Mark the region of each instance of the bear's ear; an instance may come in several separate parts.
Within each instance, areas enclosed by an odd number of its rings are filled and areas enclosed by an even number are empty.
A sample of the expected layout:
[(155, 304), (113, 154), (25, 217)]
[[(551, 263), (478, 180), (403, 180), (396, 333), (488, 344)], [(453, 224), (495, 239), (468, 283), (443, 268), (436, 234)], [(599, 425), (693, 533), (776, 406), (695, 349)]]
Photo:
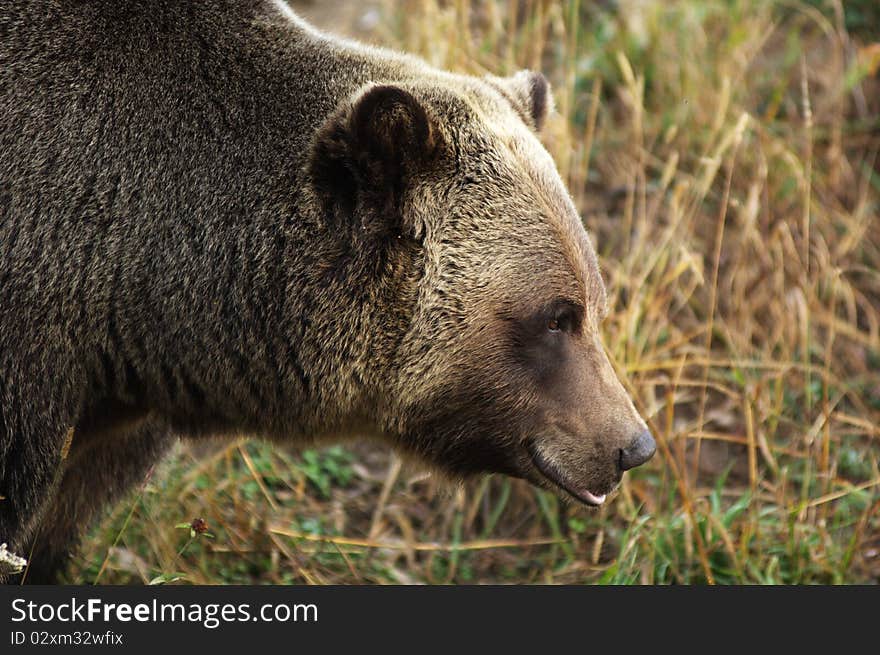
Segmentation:
[(554, 106), (553, 98), (549, 83), (543, 74), (526, 70), (522, 70), (508, 78), (488, 77), (489, 82), (494, 84), (503, 93), (519, 112), (527, 123), (531, 125), (537, 132), (543, 128), (547, 116), (552, 113)]
[[(385, 219), (403, 221), (401, 201), (412, 178), (429, 165), (439, 150), (441, 139), (435, 121), (419, 101), (409, 92), (396, 86), (381, 85), (370, 87), (343, 108), (320, 129), (312, 150), (310, 164), (311, 178), (327, 212), (337, 217), (352, 216), (359, 209), (377, 213)], [(400, 224), (388, 226), (401, 231), (419, 231), (413, 226)]]

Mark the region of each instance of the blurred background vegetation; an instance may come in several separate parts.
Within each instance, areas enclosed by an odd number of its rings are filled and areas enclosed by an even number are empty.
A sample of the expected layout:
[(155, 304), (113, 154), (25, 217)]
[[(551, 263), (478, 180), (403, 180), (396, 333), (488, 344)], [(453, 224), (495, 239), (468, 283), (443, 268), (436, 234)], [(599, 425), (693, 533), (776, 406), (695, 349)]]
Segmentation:
[(518, 481), (488, 477), (452, 491), (426, 474), (407, 469), (385, 448), (355, 442), (318, 451), (294, 452), (246, 441), (210, 448), (185, 446), (91, 533), (74, 563), (70, 581), (87, 583), (851, 583), (880, 581), (880, 4), (873, 0), (760, 1), (756, 0), (424, 0), (348, 2), (292, 2), (294, 8), (327, 30), (417, 53), (436, 65), (464, 72), (507, 74), (526, 67), (543, 71), (553, 84), (558, 111), (544, 137), (598, 247), (613, 309), (604, 326), (607, 349), (659, 441), (658, 456), (628, 476), (618, 494), (600, 511), (562, 507), (553, 497)]

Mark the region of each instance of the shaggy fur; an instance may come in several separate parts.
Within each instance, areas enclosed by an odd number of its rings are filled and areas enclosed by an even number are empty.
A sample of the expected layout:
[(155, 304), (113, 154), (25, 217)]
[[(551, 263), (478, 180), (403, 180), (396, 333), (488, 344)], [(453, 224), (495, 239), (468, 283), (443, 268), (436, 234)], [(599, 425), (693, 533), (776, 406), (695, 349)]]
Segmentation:
[[(480, 79), (441, 72), (413, 57), (358, 45), (318, 33), (278, 2), (146, 0), (74, 2), (11, 0), (0, 9), (0, 497), (0, 540), (32, 557), (29, 581), (52, 581), (92, 515), (142, 477), (175, 437), (245, 433), (274, 440), (306, 440), (357, 433), (375, 435), (453, 476), (502, 471), (580, 498), (610, 491), (620, 479), (624, 450), (646, 429), (609, 365), (596, 335), (606, 299), (594, 252), (553, 163), (535, 135), (553, 106), (546, 80), (534, 73)], [(69, 429), (74, 434), (69, 456), (62, 457)]]

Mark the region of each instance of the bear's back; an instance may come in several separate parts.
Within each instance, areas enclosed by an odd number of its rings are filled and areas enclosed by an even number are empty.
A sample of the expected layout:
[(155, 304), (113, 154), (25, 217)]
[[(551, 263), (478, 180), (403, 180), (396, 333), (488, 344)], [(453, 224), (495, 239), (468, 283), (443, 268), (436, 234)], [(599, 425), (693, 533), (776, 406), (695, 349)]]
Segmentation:
[(71, 307), (127, 293), (145, 303), (162, 304), (166, 288), (189, 282), (203, 286), (221, 282), (195, 279), (192, 271), (212, 272), (278, 234), (282, 215), (295, 222), (309, 217), (299, 198), (303, 168), (314, 132), (343, 99), (367, 81), (385, 76), (395, 67), (378, 51), (358, 51), (313, 33), (285, 16), (273, 2), (214, 1), (194, 3), (156, 0), (59, 3), (40, 0), (12, 0), (0, 9), (0, 272), (6, 321), (57, 324), (69, 320)]
[(329, 246), (312, 238), (316, 213), (305, 189), (304, 170), (314, 133), (345, 99), (369, 82), (419, 73), (419, 61), (379, 50), (358, 47), (318, 34), (287, 16), (272, 1), (248, 3), (219, 0), (195, 3), (155, 0), (73, 3), (15, 0), (0, 7), (0, 359), (23, 361), (18, 352), (44, 352), (99, 373), (124, 350), (144, 384), (157, 386), (164, 369), (186, 356), (175, 345), (182, 338), (199, 338), (202, 353), (234, 351), (238, 360), (271, 370), (276, 355), (258, 350), (282, 312), (303, 313), (278, 301), (288, 295), (288, 281), (315, 267)]

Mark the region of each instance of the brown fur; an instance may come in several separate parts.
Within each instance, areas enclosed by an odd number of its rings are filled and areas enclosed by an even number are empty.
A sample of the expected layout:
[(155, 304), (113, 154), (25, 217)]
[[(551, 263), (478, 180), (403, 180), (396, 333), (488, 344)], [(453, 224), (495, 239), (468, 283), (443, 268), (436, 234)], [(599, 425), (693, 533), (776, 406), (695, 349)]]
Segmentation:
[[(536, 134), (553, 107), (547, 81), (533, 73), (481, 79), (441, 72), (414, 58), (321, 35), (274, 2), (137, 0), (79, 3), (15, 0), (0, 10), (0, 493), (0, 540), (25, 553), (36, 539), (29, 579), (53, 580), (79, 533), (101, 507), (141, 479), (176, 435), (240, 434), (301, 443), (330, 435), (369, 433), (455, 477), (494, 471), (518, 476), (584, 501), (614, 489), (624, 469), (649, 457), (654, 445), (612, 369), (597, 335), (606, 300), (595, 254), (565, 187)], [(76, 430), (69, 456), (61, 461), (69, 428)]]

